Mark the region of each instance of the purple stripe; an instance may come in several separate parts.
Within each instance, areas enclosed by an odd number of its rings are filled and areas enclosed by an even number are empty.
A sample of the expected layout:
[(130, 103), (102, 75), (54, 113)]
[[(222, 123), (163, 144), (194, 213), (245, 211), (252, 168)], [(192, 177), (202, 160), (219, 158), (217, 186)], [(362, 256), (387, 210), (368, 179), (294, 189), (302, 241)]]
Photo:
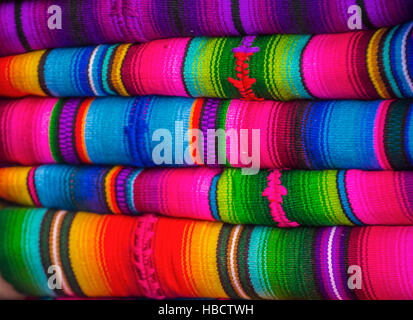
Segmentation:
[(127, 180), (129, 176), (133, 170), (132, 168), (123, 168), (119, 173), (117, 177), (115, 182), (116, 196), (116, 200), (119, 207), (122, 213), (128, 214), (132, 214), (133, 213), (128, 206), (127, 201)]
[(79, 105), (82, 100), (80, 99), (69, 99), (63, 106), (59, 121), (59, 148), (62, 156), (65, 162), (73, 164), (79, 164), (80, 162), (77, 156), (75, 149), (74, 132), (75, 116)]
[(213, 163), (211, 165), (215, 166), (217, 163), (217, 155), (215, 151), (216, 149), (216, 142), (211, 145), (208, 144), (208, 129), (211, 129), (215, 130), (215, 126), (217, 109), (219, 104), (219, 99), (206, 99), (202, 116), (202, 130), (204, 138), (204, 163), (207, 163), (208, 155), (214, 155)]

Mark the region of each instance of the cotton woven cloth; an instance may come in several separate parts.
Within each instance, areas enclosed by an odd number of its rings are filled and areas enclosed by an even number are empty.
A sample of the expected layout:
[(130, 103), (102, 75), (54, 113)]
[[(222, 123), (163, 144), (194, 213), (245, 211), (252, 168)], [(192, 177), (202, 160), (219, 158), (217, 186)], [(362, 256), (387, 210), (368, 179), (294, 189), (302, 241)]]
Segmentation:
[(112, 167), (90, 166), (45, 165), (37, 167), (12, 167), (0, 168), (0, 195), (3, 199), (24, 205), (50, 208), (122, 214), (155, 213), (176, 217), (221, 221), (236, 224), (258, 224), (283, 227), (346, 225), (413, 225), (413, 172), (343, 170), (311, 171), (290, 171), (264, 170), (254, 175), (243, 175), (240, 169), (196, 168), (170, 169), (142, 169), (118, 166)]
[[(153, 216), (129, 217), (77, 213), (41, 209), (7, 208), (0, 211), (0, 270), (2, 277), (19, 291), (29, 296), (76, 296), (107, 297), (144, 296), (154, 298), (192, 297), (278, 299), (413, 299), (413, 280), (409, 276), (413, 271), (413, 248), (410, 244), (413, 240), (413, 227), (338, 227), (285, 229), (222, 224), (217, 222), (206, 222), (183, 219), (157, 218)], [(61, 271), (60, 286), (53, 290), (47, 285), (52, 273), (56, 275), (56, 270)]]
[[(361, 169), (413, 169), (413, 100), (351, 101), (298, 101), (292, 102), (224, 100), (213, 99), (146, 96), (134, 98), (115, 97), (88, 99), (25, 98), (20, 100), (0, 100), (0, 162), (30, 165), (60, 162), (75, 164), (82, 163), (106, 164), (113, 165), (120, 164), (147, 167), (158, 165), (153, 156), (162, 138), (154, 139), (159, 129), (168, 130), (170, 138), (170, 162), (162, 165), (185, 166), (195, 164), (213, 165), (218, 164), (239, 167), (249, 166), (252, 162), (240, 159), (242, 128), (250, 144), (247, 151), (260, 158), (256, 161), (263, 168), (336, 169), (356, 168)], [(221, 130), (228, 134), (235, 132), (235, 138), (220, 138), (214, 141), (208, 140), (208, 130)], [(253, 139), (253, 130), (258, 130), (259, 141)], [(198, 135), (192, 129), (200, 129)], [(198, 138), (189, 140), (189, 136)]]
[(374, 31), (359, 31), (329, 35), (290, 35), (254, 36), (226, 38), (182, 38), (158, 40), (143, 44), (100, 45), (96, 47), (67, 48), (37, 51), (20, 55), (0, 58), (0, 95), (17, 97), (29, 94), (60, 96), (144, 95), (153, 94), (180, 96), (231, 98), (242, 98), (246, 100), (272, 99), (277, 100), (312, 99), (380, 99), (413, 97), (413, 21), (390, 29), (384, 28)]
[[(32, 0), (14, 1), (6, 0), (0, 4), (0, 55), (19, 53), (36, 49), (71, 46), (76, 45), (121, 42), (139, 42), (167, 37), (186, 36), (225, 36), (251, 34), (294, 33), (324, 33), (349, 31), (349, 20), (353, 22), (354, 5), (359, 5), (361, 22), (360, 28), (367, 29), (395, 25), (413, 19), (413, 3), (409, 0), (336, 0), (332, 1), (318, 0), (185, 0), (80, 0), (76, 1), (58, 0)], [(61, 14), (61, 26), (57, 25), (58, 14)]]

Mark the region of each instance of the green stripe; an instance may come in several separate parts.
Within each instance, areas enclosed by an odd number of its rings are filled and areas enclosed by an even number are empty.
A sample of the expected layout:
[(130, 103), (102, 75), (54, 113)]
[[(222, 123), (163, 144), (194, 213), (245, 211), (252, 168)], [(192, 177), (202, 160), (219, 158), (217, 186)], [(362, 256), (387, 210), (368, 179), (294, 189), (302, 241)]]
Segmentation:
[(59, 99), (54, 107), (52, 111), (51, 116), (49, 127), (49, 138), (50, 148), (53, 159), (57, 162), (64, 162), (64, 160), (61, 154), (59, 146), (59, 123), (60, 117), (65, 101), (64, 99)]

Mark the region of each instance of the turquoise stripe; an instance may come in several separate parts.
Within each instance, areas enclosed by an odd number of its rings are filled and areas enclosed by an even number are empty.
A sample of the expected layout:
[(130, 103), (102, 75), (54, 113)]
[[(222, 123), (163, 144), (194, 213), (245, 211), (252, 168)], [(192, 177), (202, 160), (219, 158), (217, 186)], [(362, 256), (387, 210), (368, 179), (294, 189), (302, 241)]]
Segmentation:
[(104, 99), (94, 99), (90, 106), (85, 121), (85, 130), (84, 134), (86, 149), (91, 161), (96, 164), (105, 164), (109, 165), (118, 164), (128, 164), (133, 163), (133, 159), (131, 155), (129, 143), (126, 138), (118, 139), (125, 136), (125, 126), (128, 116), (128, 106), (131, 102), (131, 98), (121, 97), (108, 97)]
[(110, 59), (113, 52), (118, 45), (113, 45), (108, 47), (102, 63), (102, 84), (104, 91), (105, 89), (106, 94), (113, 95), (117, 95), (117, 93), (111, 90), (109, 84), (107, 80), (108, 79), (109, 65)]
[[(69, 210), (77, 210), (77, 208), (70, 196), (70, 187), (64, 182), (68, 181), (72, 173), (77, 168), (66, 164), (53, 165), (41, 166), (37, 167), (34, 174), (35, 180), (35, 185), (40, 203), (43, 207), (52, 208), (65, 208)], [(54, 186), (53, 192), (49, 191), (49, 186)]]
[(398, 98), (403, 98), (403, 96), (398, 87), (396, 80), (393, 75), (391, 68), (391, 57), (390, 52), (391, 46), (390, 48), (391, 40), (395, 33), (399, 28), (399, 26), (395, 26), (397, 27), (391, 29), (391, 30), (385, 38), (385, 41), (383, 47), (383, 55), (382, 53), (383, 59), (383, 63), (385, 74), (386, 77), (393, 91)]
[(407, 114), (406, 121), (406, 126), (404, 140), (404, 147), (408, 158), (410, 163), (412, 164), (413, 162), (413, 125), (409, 125), (407, 124), (412, 124), (413, 118), (413, 101), (410, 105), (409, 110)]
[(356, 225), (363, 225), (363, 223), (356, 217), (351, 208), (351, 207), (347, 194), (345, 183), (345, 177), (346, 171), (344, 170), (339, 170), (337, 176), (337, 187), (340, 197), (343, 211), (344, 211), (346, 215), (349, 219), (352, 222)]
[(185, 59), (184, 63), (184, 67), (183, 80), (188, 91), (191, 96), (196, 97), (200, 97), (205, 95), (205, 89), (202, 84), (197, 78), (200, 77), (200, 73), (203, 59), (200, 55), (200, 51), (202, 51), (207, 43), (208, 38), (204, 37), (197, 37), (192, 39), (189, 45)]
[(43, 268), (40, 251), (40, 234), (42, 222), (47, 209), (28, 209), (23, 223), (22, 234), (22, 243), (25, 249), (25, 255), (23, 255), (26, 261), (26, 265), (28, 266), (27, 270), (31, 275), (33, 284), (38, 290), (39, 295), (55, 296), (54, 292), (48, 286), (48, 277)]
[[(305, 88), (301, 74), (302, 71), (300, 63), (301, 61), (301, 56), (311, 36), (307, 35), (298, 35), (291, 38), (292, 42), (287, 46), (285, 48), (283, 55), (286, 59), (284, 66), (287, 67), (285, 70), (281, 70), (281, 73), (286, 73), (283, 77), (288, 84), (289, 87), (292, 94), (298, 98), (303, 99), (311, 99), (312, 97), (308, 91)], [(299, 76), (299, 82), (296, 80)]]
[(219, 215), (218, 208), (216, 193), (217, 189), (217, 185), (221, 174), (217, 174), (212, 180), (209, 192), (209, 202), (212, 216), (213, 216), (215, 220), (220, 221), (221, 221), (221, 219)]
[(272, 296), (267, 289), (269, 283), (265, 284), (266, 280), (262, 277), (265, 267), (265, 258), (261, 258), (266, 256), (265, 241), (265, 234), (268, 229), (268, 227), (258, 226), (253, 228), (251, 235), (249, 246), (248, 259), (248, 266), (250, 277), (251, 283), (255, 291), (260, 298), (264, 298), (270, 299)]
[(133, 186), (136, 179), (143, 170), (144, 169), (136, 169), (130, 176), (127, 181), (126, 195), (127, 199), (126, 199), (128, 206), (129, 210), (135, 214), (140, 214), (134, 204), (134, 200), (133, 202), (134, 196), (134, 191)]

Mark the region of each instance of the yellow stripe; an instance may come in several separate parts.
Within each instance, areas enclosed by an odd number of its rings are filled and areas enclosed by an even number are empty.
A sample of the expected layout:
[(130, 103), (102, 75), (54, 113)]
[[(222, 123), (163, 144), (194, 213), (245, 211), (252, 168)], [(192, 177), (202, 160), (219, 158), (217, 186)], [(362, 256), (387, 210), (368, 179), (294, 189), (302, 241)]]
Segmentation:
[(71, 227), (69, 241), (69, 247), (72, 267), (81, 290), (88, 296), (96, 297), (103, 296), (110, 296), (111, 292), (109, 282), (102, 266), (101, 261), (102, 257), (99, 252), (101, 243), (98, 235), (100, 231), (104, 217), (98, 215), (82, 212), (76, 214)]
[(38, 68), (42, 56), (47, 50), (40, 50), (20, 55), (16, 55), (13, 59), (10, 66), (10, 74), (12, 75), (10, 80), (13, 87), (23, 92), (41, 96), (46, 96), (46, 93), (41, 89), (39, 81)]
[(35, 206), (31, 198), (27, 184), (28, 174), (32, 167), (17, 167), (9, 168), (0, 168), (0, 195), (3, 199), (27, 206)]
[(122, 212), (118, 212), (115, 205), (112, 200), (113, 187), (111, 184), (111, 182), (112, 178), (119, 168), (123, 167), (121, 166), (114, 166), (105, 177), (105, 192), (106, 198), (110, 211), (114, 213), (120, 214)]
[(122, 81), (121, 74), (121, 67), (125, 57), (127, 50), (133, 45), (131, 44), (120, 44), (116, 49), (111, 72), (111, 77), (112, 83), (115, 89), (119, 95), (125, 96), (129, 96), (129, 95)]
[(203, 222), (199, 221), (196, 225), (192, 243), (191, 263), (193, 266), (194, 272), (193, 270), (197, 289), (201, 296), (213, 298), (229, 298), (221, 284), (219, 276), (216, 250), (218, 243), (219, 235), (222, 227), (222, 223), (208, 222)]
[(387, 29), (383, 28), (375, 32), (369, 43), (367, 51), (367, 62), (368, 72), (371, 80), (377, 92), (382, 98), (387, 99), (391, 98), (391, 97), (384, 84), (384, 80), (381, 76), (380, 73), (378, 57), (379, 47), (380, 41)]

